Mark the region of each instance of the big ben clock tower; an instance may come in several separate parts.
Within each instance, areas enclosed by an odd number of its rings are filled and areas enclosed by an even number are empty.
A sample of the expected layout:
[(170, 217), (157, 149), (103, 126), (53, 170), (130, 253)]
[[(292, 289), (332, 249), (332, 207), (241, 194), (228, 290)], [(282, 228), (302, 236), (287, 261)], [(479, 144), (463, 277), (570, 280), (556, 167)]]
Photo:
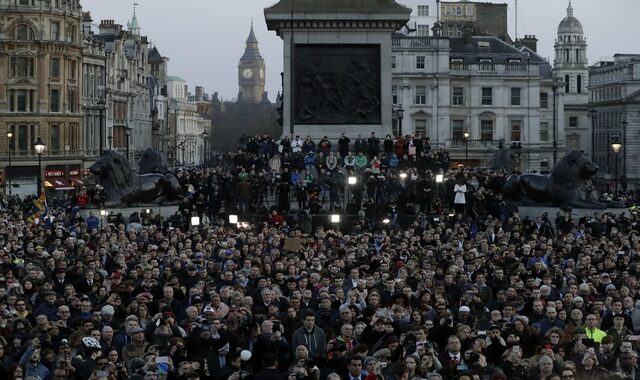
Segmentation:
[(258, 46), (258, 41), (254, 33), (252, 22), (249, 36), (246, 41), (246, 46), (245, 51), (239, 62), (238, 69), (238, 76), (239, 88), (238, 101), (253, 103), (257, 103), (261, 101), (265, 88), (265, 66), (264, 59), (261, 57)]

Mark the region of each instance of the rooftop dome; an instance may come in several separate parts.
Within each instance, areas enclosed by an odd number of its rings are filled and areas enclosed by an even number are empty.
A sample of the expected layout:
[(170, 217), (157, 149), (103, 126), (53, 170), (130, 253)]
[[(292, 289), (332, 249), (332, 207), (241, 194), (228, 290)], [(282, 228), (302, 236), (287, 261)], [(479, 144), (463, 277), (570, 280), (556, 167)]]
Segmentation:
[(578, 19), (573, 16), (573, 9), (570, 1), (567, 10), (567, 15), (560, 23), (558, 27), (558, 34), (583, 34), (583, 29), (582, 25)]

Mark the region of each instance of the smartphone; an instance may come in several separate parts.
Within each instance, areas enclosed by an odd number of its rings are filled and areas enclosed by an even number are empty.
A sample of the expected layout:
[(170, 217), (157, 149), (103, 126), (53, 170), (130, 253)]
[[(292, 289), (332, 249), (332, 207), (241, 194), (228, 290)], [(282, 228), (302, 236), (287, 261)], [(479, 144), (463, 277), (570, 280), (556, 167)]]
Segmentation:
[(485, 330), (479, 330), (477, 333), (477, 335), (487, 335), (487, 331)]
[(640, 335), (630, 335), (626, 337), (626, 340), (631, 341), (639, 341), (640, 339)]
[(155, 360), (156, 364), (165, 363), (169, 363), (168, 356), (157, 356)]
[(582, 339), (582, 345), (583, 343), (586, 347), (591, 348), (589, 347), (594, 347), (595, 343), (593, 339)]
[(99, 378), (105, 377), (109, 377), (109, 372), (107, 371), (102, 370), (98, 370), (97, 372), (96, 370), (96, 377)]

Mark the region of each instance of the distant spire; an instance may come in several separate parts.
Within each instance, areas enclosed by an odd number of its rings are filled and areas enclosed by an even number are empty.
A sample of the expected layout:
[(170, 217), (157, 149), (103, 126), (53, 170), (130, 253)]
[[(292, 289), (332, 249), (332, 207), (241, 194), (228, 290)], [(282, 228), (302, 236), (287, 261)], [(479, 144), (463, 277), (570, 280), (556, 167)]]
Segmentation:
[(255, 35), (253, 25), (253, 18), (251, 21), (251, 26), (250, 33), (246, 42), (247, 44), (251, 44), (251, 45), (259, 43)]
[(571, 0), (569, 0), (569, 4), (567, 10), (567, 17), (573, 17), (573, 8), (571, 2)]

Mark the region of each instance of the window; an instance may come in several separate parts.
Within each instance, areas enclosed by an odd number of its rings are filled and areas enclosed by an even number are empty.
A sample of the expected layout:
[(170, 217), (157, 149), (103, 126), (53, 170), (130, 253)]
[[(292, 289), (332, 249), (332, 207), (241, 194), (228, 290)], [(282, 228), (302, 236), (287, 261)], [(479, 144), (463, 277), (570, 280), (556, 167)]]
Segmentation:
[(577, 75), (576, 83), (577, 85), (577, 93), (581, 93), (582, 91), (582, 77), (581, 75)]
[(16, 90), (17, 109), (15, 110), (18, 112), (27, 112), (28, 110), (28, 91), (26, 90), (20, 89), (22, 90)]
[(544, 92), (541, 92), (540, 95), (540, 108), (543, 109), (548, 109), (548, 93)]
[(415, 133), (413, 133), (417, 136), (427, 136), (427, 120), (423, 119), (416, 119), (415, 122)]
[(464, 105), (464, 99), (463, 94), (464, 92), (462, 87), (454, 87), (453, 90), (453, 94), (452, 105), (456, 106), (460, 106)]
[(418, 25), (417, 26), (417, 35), (423, 37), (429, 36), (429, 25), (424, 24), (420, 24)]
[(512, 87), (511, 90), (511, 105), (513, 106), (517, 106), (521, 105), (521, 88), (516, 87)]
[(77, 62), (75, 61), (71, 61), (70, 70), (70, 79), (71, 79), (75, 80), (77, 77)]
[(51, 40), (56, 41), (58, 41), (60, 36), (60, 23), (56, 22), (52, 22), (51, 25)]
[(462, 6), (456, 6), (455, 11), (457, 16), (462, 16), (463, 14), (463, 10)]
[(511, 123), (511, 129), (510, 133), (511, 141), (514, 142), (514, 141), (519, 142), (521, 141), (521, 121), (519, 120), (512, 120)]
[(580, 62), (580, 49), (576, 49), (575, 52), (575, 58), (576, 62)]
[(426, 104), (426, 86), (416, 86), (415, 89), (415, 104), (422, 105)]
[(60, 112), (60, 91), (58, 90), (51, 90), (50, 99), (50, 112)]
[(392, 104), (398, 104), (398, 87), (394, 85), (393, 87), (392, 85), (392, 91), (391, 89), (392, 95)]
[(24, 151), (28, 150), (28, 126), (26, 125), (19, 125), (18, 128), (18, 136), (17, 140), (18, 144), (18, 149)]
[(578, 117), (572, 116), (573, 117), (569, 117), (569, 127), (573, 128), (577, 128), (578, 126)]
[(18, 56), (16, 57), (11, 57), (11, 69), (10, 67), (12, 77), (34, 77), (34, 59), (31, 57)]
[(456, 35), (457, 37), (461, 37), (463, 34), (463, 26), (459, 25), (457, 25), (456, 28)]
[(29, 26), (25, 24), (20, 24), (15, 27), (15, 39), (20, 40), (31, 40), (35, 39), (35, 33), (34, 33), (32, 28)]
[(425, 67), (425, 56), (416, 56), (416, 69), (424, 69)]
[(448, 28), (448, 35), (449, 37), (453, 37), (454, 35), (454, 29), (453, 25), (449, 25)]
[(60, 59), (58, 58), (51, 58), (50, 65), (50, 77), (53, 78), (59, 78), (60, 74)]
[(68, 94), (69, 108), (69, 112), (73, 113), (77, 112), (77, 104), (76, 106), (77, 98), (77, 92), (75, 91), (69, 91)]
[(58, 125), (53, 125), (52, 124), (50, 134), (51, 132), (51, 150), (55, 152), (56, 152), (60, 150), (59, 127)]
[(391, 67), (392, 69), (396, 69), (397, 65), (397, 57), (393, 55), (391, 57)]
[(492, 105), (492, 88), (490, 87), (483, 87), (482, 90), (482, 95), (481, 104), (484, 105)]
[(492, 141), (493, 139), (494, 121), (490, 119), (485, 119), (481, 121), (480, 140), (485, 141)]
[(570, 77), (569, 75), (565, 75), (565, 80), (564, 78), (565, 86), (565, 93), (569, 93), (570, 91)]
[(473, 6), (469, 5), (467, 6), (466, 7), (466, 16), (472, 16), (473, 14)]
[(570, 51), (569, 49), (565, 49), (565, 62), (567, 62), (567, 64), (570, 60)]
[(456, 119), (452, 120), (452, 138), (453, 140), (457, 140), (459, 141), (464, 140), (464, 120), (463, 120)]
[(427, 5), (418, 5), (417, 9), (418, 11), (418, 16), (429, 16), (429, 6)]
[(547, 142), (549, 137), (549, 126), (548, 122), (540, 122), (540, 142)]

